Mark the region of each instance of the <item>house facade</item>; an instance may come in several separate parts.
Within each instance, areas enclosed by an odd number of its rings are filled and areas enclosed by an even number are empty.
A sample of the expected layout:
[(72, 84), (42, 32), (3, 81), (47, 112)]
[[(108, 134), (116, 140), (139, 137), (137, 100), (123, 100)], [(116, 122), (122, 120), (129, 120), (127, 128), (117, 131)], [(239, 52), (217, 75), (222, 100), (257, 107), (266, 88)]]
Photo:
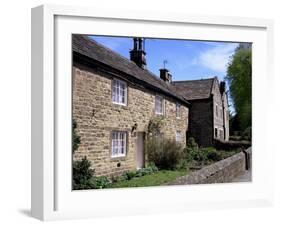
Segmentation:
[(86, 36), (80, 35), (72, 35), (73, 59), (73, 119), (77, 125), (76, 132), (80, 137), (81, 142), (78, 148), (73, 155), (74, 160), (82, 159), (85, 155), (92, 162), (92, 166), (95, 170), (95, 175), (116, 176), (128, 171), (144, 167), (146, 162), (144, 145), (147, 135), (149, 122), (155, 118), (161, 117), (163, 121), (162, 133), (165, 138), (175, 140), (184, 146), (186, 145), (186, 135), (188, 130), (189, 120), (189, 110), (190, 104), (184, 97), (177, 92), (174, 86), (171, 82), (171, 76), (167, 69), (160, 69), (160, 78), (146, 69), (145, 53), (142, 44), (142, 39), (134, 39), (134, 47), (130, 54), (131, 60), (126, 59), (117, 53), (103, 46)]
[(173, 82), (173, 86), (177, 87), (177, 91), (185, 97), (191, 104), (190, 108), (189, 123), (189, 129), (188, 136), (193, 137), (198, 144), (205, 147), (212, 146), (215, 139), (222, 141), (229, 141), (229, 118), (228, 99), (225, 85), (225, 81), (219, 82), (216, 76), (215, 78), (206, 79), (183, 81), (177, 81)]

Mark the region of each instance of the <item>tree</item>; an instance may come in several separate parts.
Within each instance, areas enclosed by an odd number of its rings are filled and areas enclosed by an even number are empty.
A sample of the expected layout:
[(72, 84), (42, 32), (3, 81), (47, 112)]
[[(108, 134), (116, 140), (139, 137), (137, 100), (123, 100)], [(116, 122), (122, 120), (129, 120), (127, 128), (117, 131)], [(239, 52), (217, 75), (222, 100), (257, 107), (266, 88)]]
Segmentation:
[(237, 120), (239, 123), (239, 127), (243, 132), (247, 127), (251, 127), (251, 119), (252, 110), (251, 106), (252, 100), (252, 57), (251, 48), (247, 47), (240, 46), (236, 50), (228, 66), (226, 80), (227, 78), (230, 88), (230, 94), (234, 103), (234, 107), (236, 111), (237, 116)]

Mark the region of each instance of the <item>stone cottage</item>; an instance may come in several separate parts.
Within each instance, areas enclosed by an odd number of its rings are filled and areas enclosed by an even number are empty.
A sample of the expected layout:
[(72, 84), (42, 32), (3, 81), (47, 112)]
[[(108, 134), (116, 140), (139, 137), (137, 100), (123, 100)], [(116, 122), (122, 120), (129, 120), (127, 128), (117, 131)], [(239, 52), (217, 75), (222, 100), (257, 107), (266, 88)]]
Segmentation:
[(182, 95), (178, 94), (174, 86), (171, 82), (171, 75), (167, 69), (160, 69), (160, 78), (146, 69), (146, 55), (143, 45), (143, 39), (139, 38), (134, 38), (134, 44), (133, 48), (130, 52), (130, 60), (107, 48), (86, 36), (82, 35), (72, 35), (73, 62), (73, 119), (77, 124), (76, 133), (80, 136), (81, 142), (73, 157), (80, 160), (84, 155), (91, 161), (96, 175), (104, 175), (108, 176), (121, 174), (125, 171), (141, 168), (145, 166), (145, 159), (144, 142), (147, 135), (148, 127), (149, 122), (157, 117), (162, 117), (164, 125), (161, 132), (164, 137), (175, 140), (185, 146), (186, 142), (186, 134), (188, 129), (189, 113), (189, 103)]
[(228, 99), (226, 90), (226, 86), (225, 81), (219, 82), (216, 76), (215, 78), (206, 79), (183, 81), (175, 81), (171, 83), (176, 87), (178, 92), (181, 94), (191, 103), (189, 115), (189, 127), (188, 136), (195, 138), (196, 142), (201, 146), (212, 146), (214, 139), (225, 141), (229, 141), (229, 118)]

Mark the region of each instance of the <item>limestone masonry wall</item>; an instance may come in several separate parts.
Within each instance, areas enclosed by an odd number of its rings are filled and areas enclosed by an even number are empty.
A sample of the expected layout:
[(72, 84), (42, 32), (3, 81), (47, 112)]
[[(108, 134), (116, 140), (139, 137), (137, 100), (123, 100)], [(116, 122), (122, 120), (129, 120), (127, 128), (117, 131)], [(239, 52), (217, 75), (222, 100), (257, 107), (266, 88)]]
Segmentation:
[[(102, 74), (101, 72), (76, 64), (73, 68), (73, 118), (77, 123), (77, 133), (81, 138), (81, 143), (78, 149), (73, 156), (75, 160), (80, 159), (85, 155), (90, 160), (97, 176), (104, 175), (109, 176), (122, 174), (124, 171), (136, 169), (136, 132), (146, 132), (149, 121), (155, 116), (155, 93), (128, 83), (128, 102), (127, 106), (123, 106), (112, 103), (111, 87), (112, 77), (107, 74)], [(186, 133), (188, 125), (188, 108), (181, 105), (181, 118), (176, 118), (176, 101), (164, 96), (165, 100), (165, 108), (163, 133), (166, 138), (175, 139), (176, 131), (181, 131), (182, 137), (182, 145), (186, 144)], [(127, 152), (125, 157), (111, 158), (111, 132), (115, 130), (127, 131)], [(137, 129), (132, 134), (131, 130), (135, 123), (137, 123)]]
[(200, 170), (190, 173), (192, 174), (178, 178), (176, 181), (169, 183), (174, 185), (191, 184), (201, 184), (218, 183), (231, 182), (234, 178), (246, 171), (246, 162), (249, 161), (249, 166), (251, 166), (251, 158), (252, 152), (250, 147), (246, 151), (250, 159), (245, 159), (247, 158), (245, 153), (241, 152), (230, 157), (205, 167)]

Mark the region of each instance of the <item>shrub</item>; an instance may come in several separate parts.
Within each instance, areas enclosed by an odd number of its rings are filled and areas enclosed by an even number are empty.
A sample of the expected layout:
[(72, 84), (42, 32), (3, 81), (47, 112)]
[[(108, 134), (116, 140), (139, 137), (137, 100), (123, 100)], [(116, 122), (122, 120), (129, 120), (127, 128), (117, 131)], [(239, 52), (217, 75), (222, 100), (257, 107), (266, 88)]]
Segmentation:
[(247, 127), (242, 134), (242, 138), (245, 140), (251, 141), (252, 135), (252, 128), (251, 127)]
[(77, 124), (75, 120), (73, 120), (72, 127), (72, 152), (74, 153), (78, 148), (81, 141), (80, 136), (78, 136), (76, 132)]
[(198, 148), (193, 148), (195, 149), (189, 148), (184, 149), (186, 150), (186, 158), (187, 162), (191, 163), (192, 162), (202, 163), (202, 164), (206, 161), (207, 157), (205, 152)]
[(201, 151), (205, 152), (206, 156), (206, 159), (210, 161), (218, 161), (222, 160), (222, 157), (219, 151), (218, 151), (213, 148), (203, 148), (205, 149), (201, 149)]
[(189, 137), (191, 138), (188, 138), (187, 145), (188, 149), (189, 148), (195, 149), (193, 148), (198, 149), (198, 145), (193, 137)]
[(136, 171), (127, 171), (123, 173), (122, 177), (126, 180), (131, 180), (134, 176), (135, 178), (136, 172)]
[(186, 169), (184, 170), (188, 169), (188, 161), (185, 159), (181, 159), (176, 168), (179, 169)]
[(137, 170), (135, 177), (139, 177), (152, 174), (158, 171), (158, 168), (154, 165), (155, 166), (151, 165), (153, 166), (148, 166), (145, 168), (144, 168)]
[(163, 120), (163, 116), (159, 116), (157, 117), (156, 117), (150, 120), (148, 124), (148, 134), (149, 134), (153, 135), (161, 133), (161, 129), (162, 129), (164, 123)]
[(112, 184), (112, 180), (111, 182), (106, 176), (102, 176), (98, 177), (93, 177), (91, 180), (91, 188), (99, 189), (108, 187)]
[(147, 157), (149, 162), (154, 162), (156, 166), (160, 169), (175, 169), (179, 163), (181, 159), (183, 159), (184, 155), (183, 154), (183, 150), (180, 144), (175, 141), (166, 139), (163, 138), (161, 142), (160, 142), (156, 139), (152, 137), (153, 138), (149, 138), (146, 142), (146, 149)]
[(92, 178), (94, 173), (94, 169), (91, 169), (91, 162), (87, 159), (86, 155), (82, 160), (77, 160), (73, 162), (73, 189), (88, 189), (92, 188), (92, 184), (91, 179)]

